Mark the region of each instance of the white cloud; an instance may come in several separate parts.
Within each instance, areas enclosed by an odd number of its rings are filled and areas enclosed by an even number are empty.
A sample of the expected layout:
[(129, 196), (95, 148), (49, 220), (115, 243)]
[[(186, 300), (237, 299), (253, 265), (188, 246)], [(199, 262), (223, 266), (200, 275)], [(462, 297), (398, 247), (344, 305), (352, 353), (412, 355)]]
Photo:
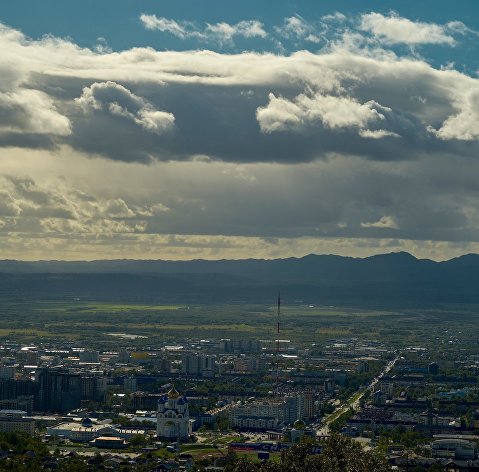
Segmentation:
[(387, 137), (400, 138), (401, 136), (397, 133), (390, 131), (382, 129), (376, 130), (363, 129), (359, 130), (359, 135), (364, 138), (373, 139), (381, 139), (385, 137)]
[(148, 107), (146, 107), (139, 110), (137, 116), (134, 121), (145, 129), (149, 131), (154, 133), (161, 134), (172, 129), (174, 125), (175, 119), (173, 114), (167, 112), (155, 110)]
[[(420, 254), (442, 258), (456, 251), (479, 246), (461, 241), (479, 241), (478, 195), (476, 178), (479, 166), (473, 159), (433, 154), (412, 161), (376, 162), (349, 156), (330, 155), (329, 159), (294, 165), (269, 164), (238, 164), (212, 161), (154, 163), (148, 166), (87, 158), (64, 147), (59, 153), (39, 151), (28, 155), (16, 149), (2, 157), (2, 170), (8, 169), (11, 174), (35, 174), (35, 180), (0, 181), (0, 187), (10, 194), (21, 209), (20, 215), (0, 216), (5, 224), (0, 234), (0, 254), (11, 257), (38, 258), (44, 256), (93, 258), (124, 257), (165, 258), (212, 257), (284, 257), (331, 250), (351, 254), (369, 254), (373, 251), (388, 252), (394, 248), (420, 249)], [(390, 237), (393, 229), (397, 240), (366, 239)]]
[(236, 24), (232, 25), (225, 22), (221, 22), (214, 24), (208, 24), (204, 31), (205, 36), (209, 38), (214, 38), (221, 42), (229, 42), (233, 40), (235, 36), (241, 36), (247, 38), (259, 37), (260, 38), (266, 38), (268, 35), (264, 29), (264, 25), (258, 21), (252, 20), (250, 21), (242, 21)]
[(160, 134), (173, 129), (175, 120), (173, 113), (155, 110), (152, 105), (142, 98), (134, 94), (126, 88), (112, 81), (100, 83), (96, 82), (89, 87), (85, 87), (82, 94), (79, 98), (75, 99), (76, 103), (86, 111), (90, 109), (97, 110), (106, 110), (113, 115), (123, 117), (132, 121), (146, 130), (153, 133)]
[(65, 136), (71, 134), (71, 124), (69, 118), (59, 113), (51, 97), (41, 91), (19, 88), (15, 91), (0, 93), (0, 129), (12, 131)]
[(311, 31), (311, 25), (307, 22), (300, 16), (293, 16), (291, 17), (285, 18), (283, 27), (277, 29), (280, 31), (286, 36), (289, 37), (294, 36), (299, 37), (303, 37)]
[(89, 220), (83, 221), (55, 218), (44, 218), (39, 222), (42, 229), (48, 237), (48, 233), (57, 233), (67, 235), (82, 233), (95, 234), (95, 235), (120, 233), (120, 234), (140, 232), (144, 231), (145, 227), (145, 223), (131, 224), (124, 221), (120, 221), (107, 219), (101, 219), (90, 221)]
[(363, 104), (350, 97), (326, 96), (318, 93), (311, 96), (302, 94), (290, 100), (270, 94), (268, 106), (257, 109), (257, 119), (263, 133), (270, 133), (276, 131), (297, 130), (318, 122), (322, 123), (324, 127), (332, 129), (349, 128), (353, 127), (362, 128), (366, 127), (369, 123), (384, 119), (383, 115), (375, 109), (377, 104), (372, 100)]
[[(49, 37), (34, 41), (5, 27), (0, 32), (0, 85), (4, 106), (0, 108), (0, 146), (49, 147), (55, 145), (68, 144), (89, 154), (131, 161), (149, 162), (153, 159), (190, 159), (199, 155), (227, 161), (286, 160), (294, 153), (297, 160), (309, 160), (324, 157), (329, 152), (358, 152), (369, 158), (403, 158), (419, 152), (416, 146), (442, 146), (427, 129), (434, 129), (441, 140), (464, 139), (475, 140), (473, 105), (470, 96), (479, 86), (479, 80), (456, 71), (436, 69), (420, 59), (397, 57), (383, 52), (352, 50), (340, 45), (317, 54), (301, 51), (288, 55), (262, 53), (222, 54), (210, 51), (156, 51), (151, 48), (135, 48), (120, 52), (100, 54), (67, 41)], [(315, 124), (323, 125), (320, 133), (311, 133), (302, 141), (276, 142), (272, 132), (276, 130), (303, 130)], [(394, 133), (403, 137), (404, 146), (386, 145), (385, 132), (391, 137)], [(352, 130), (347, 139), (340, 142), (328, 130)], [(90, 111), (88, 115), (79, 114), (74, 98)], [(250, 129), (248, 140), (243, 139), (235, 129)], [(255, 110), (263, 133), (256, 133)], [(17, 103), (18, 115), (12, 113), (10, 101)], [(253, 91), (246, 96), (239, 91)], [(164, 133), (174, 128), (178, 133)], [(377, 103), (391, 110), (386, 112)], [(361, 141), (359, 146), (353, 135)]]
[(254, 38), (266, 38), (268, 35), (262, 23), (256, 20), (244, 20), (234, 24), (230, 24), (226, 22), (220, 22), (213, 24), (207, 23), (205, 27), (201, 29), (197, 27), (194, 23), (186, 21), (178, 21), (152, 15), (142, 14), (139, 19), (147, 30), (155, 30), (171, 34), (181, 39), (186, 39), (193, 38), (205, 41), (216, 41), (220, 43), (231, 43), (235, 37)]
[(383, 216), (377, 221), (373, 222), (361, 223), (361, 227), (366, 228), (395, 229), (399, 229), (399, 227), (394, 217), (390, 216)]
[(171, 34), (181, 39), (185, 39), (189, 37), (201, 37), (201, 33), (195, 29), (194, 25), (190, 22), (180, 22), (162, 17), (157, 17), (156, 15), (140, 14), (140, 20), (146, 29), (151, 30), (157, 30)]
[(321, 19), (324, 21), (330, 22), (331, 21), (339, 22), (343, 22), (347, 20), (347, 16), (342, 13), (337, 11), (334, 13), (322, 16)]
[(318, 43), (322, 41), (322, 39), (314, 25), (298, 15), (284, 18), (284, 25), (275, 27), (276, 32), (280, 34), (283, 38), (305, 40), (314, 43)]
[(94, 48), (97, 53), (102, 54), (108, 54), (113, 52), (112, 48), (108, 45), (106, 38), (102, 37), (98, 37), (97, 39), (97, 43)]
[(3, 231), (11, 231), (13, 227), (18, 232), (53, 232), (66, 235), (74, 233), (87, 233), (94, 234), (144, 232), (147, 227), (147, 219), (153, 217), (161, 212), (165, 212), (169, 209), (160, 202), (141, 207), (131, 203), (127, 203), (124, 198), (119, 197), (111, 198), (97, 197), (66, 185), (60, 180), (48, 183), (38, 183), (31, 179), (25, 179), (5, 177), (0, 177), (0, 215), (4, 224), (0, 226)]
[[(393, 13), (388, 16), (379, 13), (374, 12), (362, 15), (360, 25), (361, 30), (369, 32), (379, 39), (387, 44), (405, 44), (409, 45), (426, 44), (442, 44), (455, 45), (455, 38), (450, 34), (448, 26), (439, 25), (434, 23), (416, 22), (410, 20), (399, 16)], [(457, 21), (454, 28), (457, 32)]]
[[(477, 165), (475, 155), (479, 152), (478, 79), (457, 71), (437, 69), (419, 58), (399, 57), (387, 51), (339, 46), (314, 54), (303, 50), (290, 54), (253, 53), (225, 54), (209, 51), (156, 51), (151, 48), (135, 48), (114, 53), (85, 49), (67, 41), (51, 37), (34, 40), (6, 27), (0, 28), (0, 134), (1, 173), (11, 177), (0, 180), (1, 254), (12, 257), (113, 257), (229, 257), (294, 255), (327, 250), (357, 254), (401, 248), (439, 257), (468, 247), (477, 249), (479, 236)], [(363, 236), (387, 237), (393, 228), (399, 240), (367, 240)], [(438, 241), (455, 241), (456, 246)]]
[(4, 217), (18, 216), (22, 210), (20, 202), (12, 196), (10, 192), (6, 190), (0, 190), (0, 216)]
[(479, 139), (479, 89), (476, 89), (465, 96), (457, 105), (459, 113), (449, 116), (438, 130), (431, 127), (430, 130), (440, 138), (444, 140), (449, 140), (454, 139), (459, 140), (470, 141)]

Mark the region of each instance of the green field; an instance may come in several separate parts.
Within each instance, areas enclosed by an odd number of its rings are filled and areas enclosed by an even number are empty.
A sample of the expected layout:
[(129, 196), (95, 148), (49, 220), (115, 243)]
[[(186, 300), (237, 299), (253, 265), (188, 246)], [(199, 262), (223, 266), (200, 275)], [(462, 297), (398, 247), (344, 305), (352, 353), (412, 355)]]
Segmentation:
[[(1, 301), (0, 306), (0, 337), (22, 340), (85, 340), (103, 345), (119, 343), (115, 334), (125, 333), (133, 339), (122, 339), (122, 344), (149, 345), (156, 342), (179, 342), (184, 339), (219, 338), (239, 338), (273, 339), (276, 320), (276, 307), (272, 305), (155, 305), (76, 301), (62, 302), (39, 301), (17, 302)], [(297, 305), (282, 306), (281, 317), (282, 337), (299, 344), (321, 343), (334, 338), (349, 337), (385, 341), (396, 346), (433, 344), (436, 337), (443, 339), (446, 329), (454, 339), (447, 344), (449, 349), (477, 339), (479, 332), (479, 320), (476, 307), (442, 307), (432, 310), (412, 310), (403, 311), (309, 306)]]

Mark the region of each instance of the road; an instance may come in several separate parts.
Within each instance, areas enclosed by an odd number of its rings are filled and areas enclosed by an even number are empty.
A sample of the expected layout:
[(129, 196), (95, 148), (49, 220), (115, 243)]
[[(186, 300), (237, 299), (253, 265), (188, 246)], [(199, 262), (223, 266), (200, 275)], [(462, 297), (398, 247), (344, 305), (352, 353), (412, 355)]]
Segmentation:
[(374, 391), (376, 386), (381, 380), (394, 366), (401, 354), (399, 353), (394, 359), (387, 363), (381, 373), (370, 382), (368, 386), (364, 387), (355, 393), (338, 407), (334, 412), (327, 416), (322, 421), (322, 425), (316, 431), (318, 435), (329, 435), (329, 425), (337, 418), (351, 408), (356, 411), (359, 409), (361, 399), (363, 398), (367, 391)]

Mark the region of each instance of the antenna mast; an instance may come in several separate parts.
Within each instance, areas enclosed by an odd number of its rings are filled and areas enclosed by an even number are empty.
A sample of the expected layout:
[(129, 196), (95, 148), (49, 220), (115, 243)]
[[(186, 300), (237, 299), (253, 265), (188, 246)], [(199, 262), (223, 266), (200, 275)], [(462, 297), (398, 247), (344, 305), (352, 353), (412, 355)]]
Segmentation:
[(278, 394), (279, 380), (279, 376), (280, 358), (279, 354), (280, 350), (280, 311), (281, 301), (280, 294), (278, 291), (277, 308), (277, 328), (276, 332), (277, 336), (276, 343), (276, 357), (277, 361), (276, 378), (276, 394)]

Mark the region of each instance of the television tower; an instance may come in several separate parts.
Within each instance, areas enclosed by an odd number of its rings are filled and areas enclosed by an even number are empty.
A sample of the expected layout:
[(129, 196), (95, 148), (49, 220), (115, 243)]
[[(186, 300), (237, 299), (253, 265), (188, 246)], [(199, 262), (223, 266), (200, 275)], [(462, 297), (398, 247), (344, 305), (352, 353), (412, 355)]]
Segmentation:
[(277, 316), (276, 337), (277, 335), (276, 344), (276, 361), (277, 365), (276, 374), (276, 394), (278, 394), (279, 382), (280, 355), (280, 313), (281, 301), (280, 294), (278, 291), (277, 308)]

